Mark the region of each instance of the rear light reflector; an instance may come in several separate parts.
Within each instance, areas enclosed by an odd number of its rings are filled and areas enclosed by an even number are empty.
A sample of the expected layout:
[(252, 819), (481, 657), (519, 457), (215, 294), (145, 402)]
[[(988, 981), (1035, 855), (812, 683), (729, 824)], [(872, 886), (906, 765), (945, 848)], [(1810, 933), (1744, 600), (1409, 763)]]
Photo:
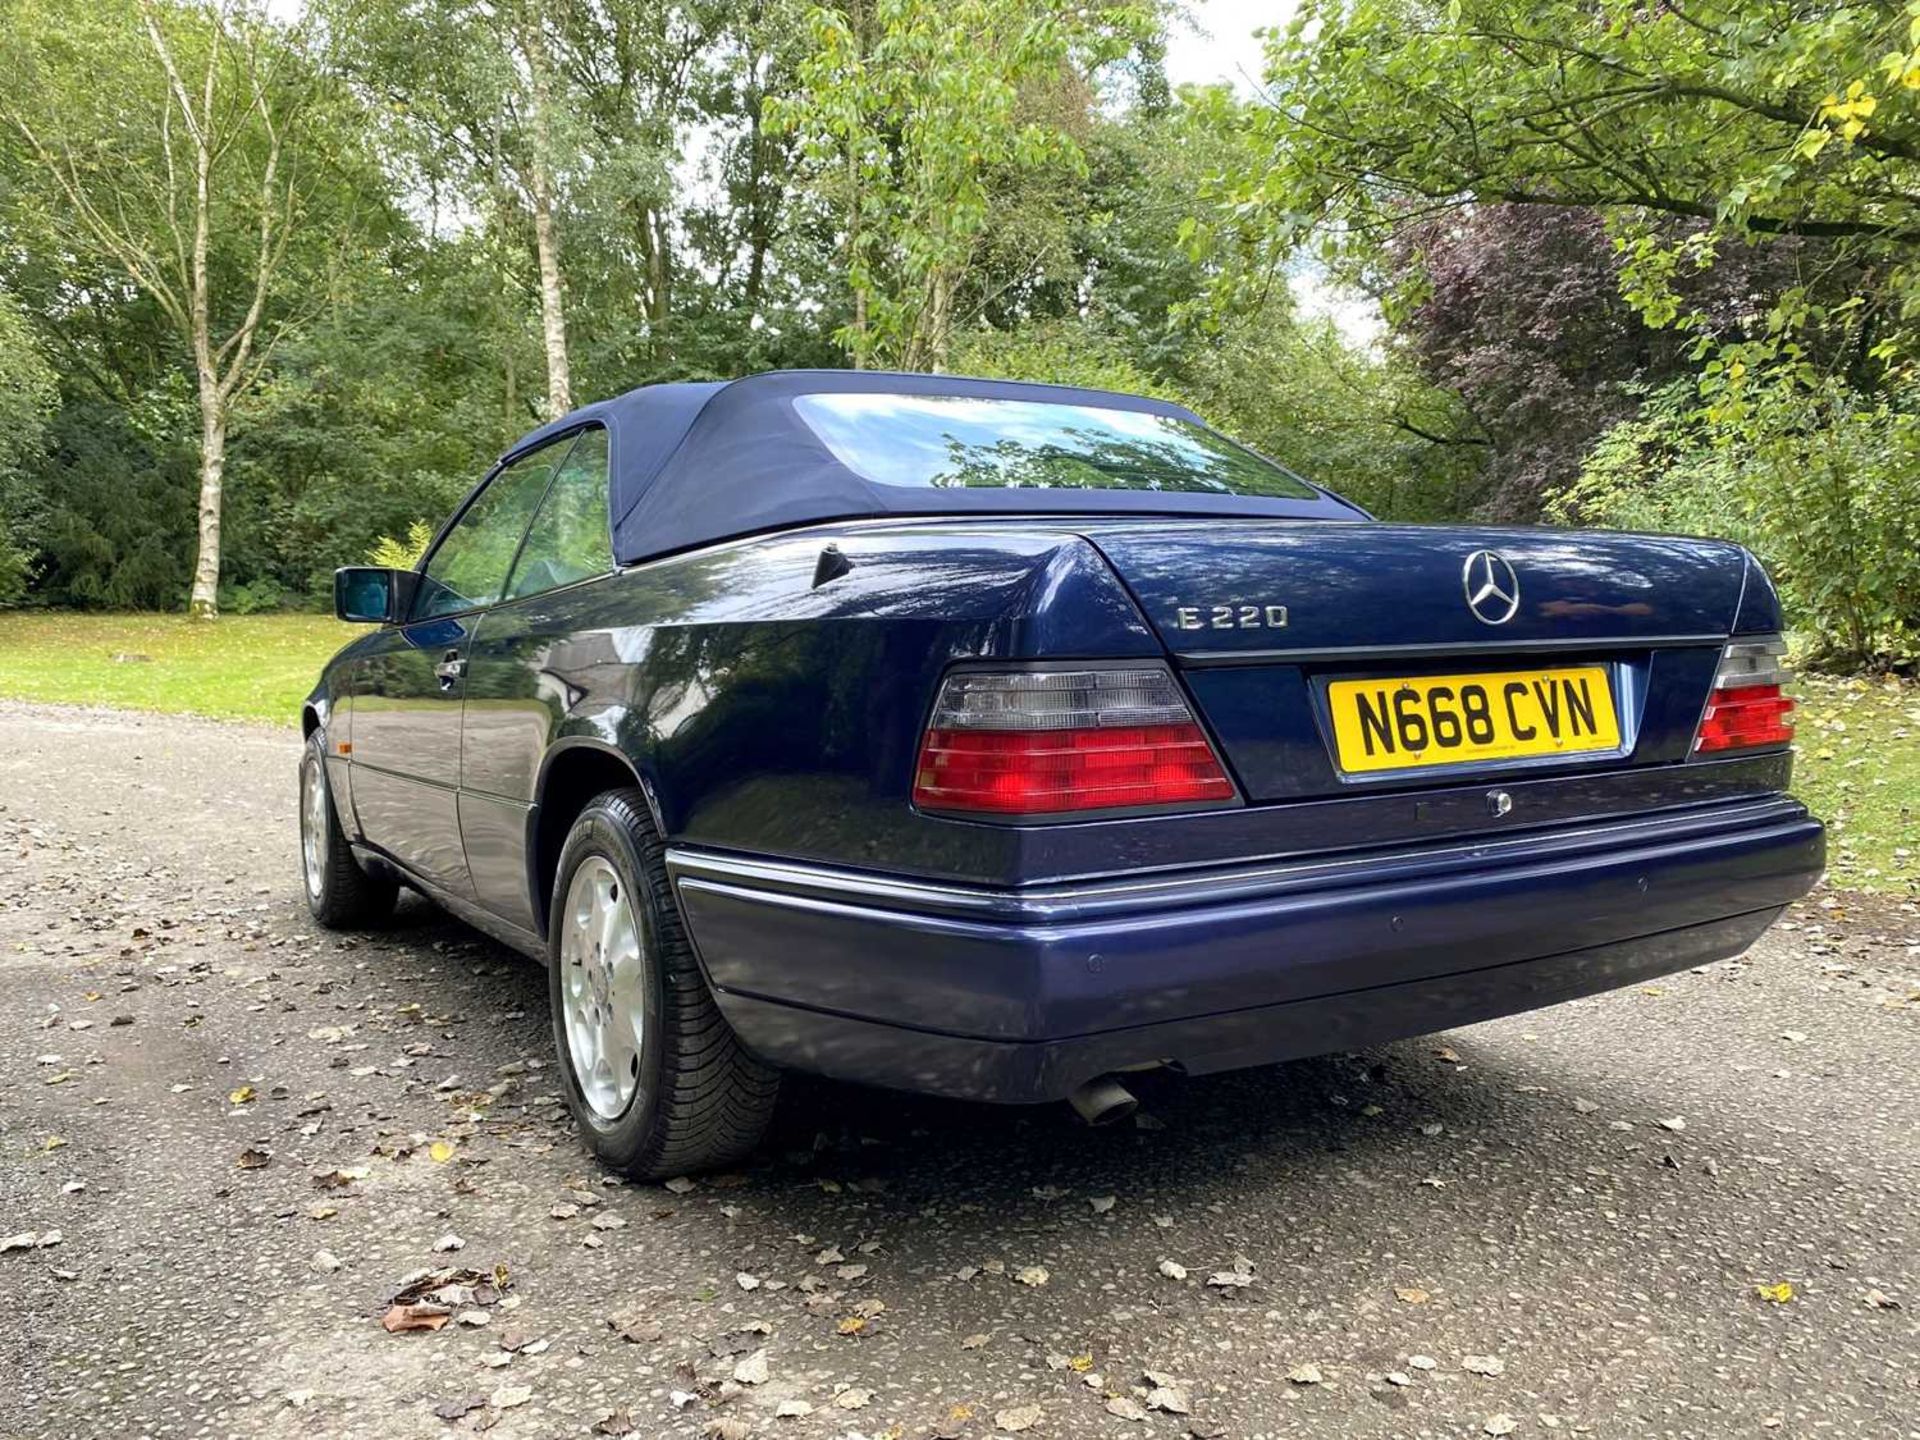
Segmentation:
[(1730, 643), (1725, 649), (1710, 698), (1703, 713), (1693, 745), (1696, 754), (1781, 746), (1792, 742), (1794, 700), (1782, 691), (1791, 676), (1784, 664), (1785, 644), (1775, 636), (1762, 641)]
[(925, 809), (1014, 817), (1232, 801), (1234, 788), (1169, 673), (1159, 668), (956, 673), (946, 678), (921, 746), (913, 793), (914, 804)]

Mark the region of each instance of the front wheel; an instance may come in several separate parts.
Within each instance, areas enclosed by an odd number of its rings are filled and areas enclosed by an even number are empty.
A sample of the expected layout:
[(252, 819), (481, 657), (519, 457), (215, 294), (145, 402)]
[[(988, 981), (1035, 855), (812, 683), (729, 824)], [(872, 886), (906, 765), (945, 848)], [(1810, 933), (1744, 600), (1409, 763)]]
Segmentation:
[(353, 854), (333, 805), (326, 771), (324, 732), (317, 730), (308, 739), (299, 770), (301, 852), (304, 889), (311, 913), (324, 926), (331, 929), (363, 928), (380, 923), (392, 913), (398, 887), (393, 882), (366, 874)]
[(656, 1179), (727, 1165), (750, 1153), (765, 1132), (777, 1096), (779, 1075), (747, 1054), (718, 1010), (688, 942), (666, 872), (662, 845), (639, 789), (602, 794), (577, 819), (559, 856), (549, 928), (550, 1001), (564, 1094), (589, 1146), (605, 1161), (641, 1179)]

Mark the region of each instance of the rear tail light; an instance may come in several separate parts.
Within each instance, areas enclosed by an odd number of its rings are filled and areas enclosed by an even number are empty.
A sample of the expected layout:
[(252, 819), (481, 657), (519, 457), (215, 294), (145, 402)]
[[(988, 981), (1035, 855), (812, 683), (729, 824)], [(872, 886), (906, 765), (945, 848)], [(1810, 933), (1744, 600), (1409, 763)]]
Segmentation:
[(1725, 648), (1708, 703), (1700, 721), (1693, 748), (1696, 754), (1781, 746), (1792, 742), (1794, 700), (1782, 692), (1791, 677), (1783, 662), (1787, 646), (1777, 636), (1758, 641), (1731, 643)]
[(953, 673), (945, 679), (921, 746), (913, 792), (914, 804), (927, 810), (1021, 816), (1232, 801), (1234, 788), (1168, 671), (1152, 668)]

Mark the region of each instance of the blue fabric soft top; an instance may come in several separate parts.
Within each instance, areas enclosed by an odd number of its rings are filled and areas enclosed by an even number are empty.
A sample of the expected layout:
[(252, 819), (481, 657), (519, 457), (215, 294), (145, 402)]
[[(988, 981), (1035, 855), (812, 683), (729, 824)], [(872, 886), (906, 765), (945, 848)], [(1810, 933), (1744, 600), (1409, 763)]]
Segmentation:
[(820, 439), (792, 404), (798, 396), (838, 392), (944, 396), (1053, 402), (1161, 414), (1204, 425), (1197, 415), (1169, 402), (1121, 393), (1035, 383), (887, 372), (818, 370), (769, 372), (729, 382), (686, 382), (646, 386), (575, 411), (523, 437), (503, 460), (591, 423), (607, 426), (610, 444), (610, 512), (615, 558), (623, 566), (722, 540), (804, 524), (854, 518), (1012, 513), (1083, 514), (1204, 514), (1288, 518), (1362, 519), (1365, 513), (1328, 493), (1297, 499), (1117, 489), (949, 488), (875, 483), (845, 466)]

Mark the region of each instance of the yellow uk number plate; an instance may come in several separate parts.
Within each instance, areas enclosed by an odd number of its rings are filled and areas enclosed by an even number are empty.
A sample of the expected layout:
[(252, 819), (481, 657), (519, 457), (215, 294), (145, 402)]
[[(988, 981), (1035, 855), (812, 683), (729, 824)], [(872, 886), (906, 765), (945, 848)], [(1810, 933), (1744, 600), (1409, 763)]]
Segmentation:
[(1332, 682), (1328, 694), (1339, 764), (1347, 773), (1381, 771), (1619, 749), (1620, 737), (1608, 670), (1605, 666), (1590, 665), (1542, 670)]

